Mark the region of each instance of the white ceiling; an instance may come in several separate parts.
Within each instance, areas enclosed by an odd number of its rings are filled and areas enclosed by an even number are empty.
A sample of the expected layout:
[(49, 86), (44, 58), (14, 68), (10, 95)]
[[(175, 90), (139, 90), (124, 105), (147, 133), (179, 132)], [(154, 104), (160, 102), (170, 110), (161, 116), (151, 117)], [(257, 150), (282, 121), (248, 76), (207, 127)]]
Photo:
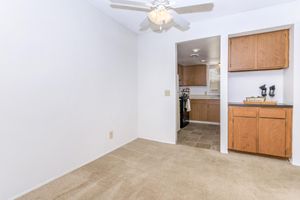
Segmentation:
[[(201, 64), (215, 65), (220, 63), (220, 37), (211, 37), (209, 38), (196, 40), (184, 42), (177, 45), (177, 52), (178, 64), (180, 64), (186, 66)], [(193, 49), (199, 49), (199, 52), (196, 54), (199, 54), (199, 57), (191, 57), (191, 54), (194, 54)]]
[[(296, 0), (171, 0), (171, 2), (176, 2), (176, 5), (184, 6), (190, 3), (201, 3), (214, 2), (214, 10), (210, 12), (205, 13), (183, 14), (184, 17), (191, 22), (194, 22), (210, 18), (216, 17), (220, 17), (226, 15), (234, 14), (251, 10), (253, 10), (278, 4), (291, 2)], [(146, 15), (145, 13), (136, 11), (130, 11), (110, 8), (110, 0), (88, 0), (102, 11), (113, 18), (121, 24), (133, 31), (137, 33), (143, 33), (139, 31), (139, 24), (145, 19)], [(150, 0), (134, 0), (139, 2), (152, 1)]]

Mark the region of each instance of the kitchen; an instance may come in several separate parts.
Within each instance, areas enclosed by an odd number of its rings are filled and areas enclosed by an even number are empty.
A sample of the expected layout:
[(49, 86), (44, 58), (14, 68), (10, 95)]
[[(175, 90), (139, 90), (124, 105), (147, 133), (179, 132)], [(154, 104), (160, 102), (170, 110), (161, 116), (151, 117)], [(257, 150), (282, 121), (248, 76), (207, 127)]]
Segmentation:
[[(228, 150), (243, 153), (248, 153), (258, 155), (270, 156), (279, 158), (288, 159), (292, 158), (292, 130), (293, 108), (293, 94), (290, 92), (293, 87), (293, 68), (290, 64), (292, 47), (289, 43), (293, 40), (292, 27), (281, 27), (229, 36), (228, 42), (229, 46), (228, 89)], [(219, 90), (211, 90), (210, 86), (211, 80), (209, 69), (212, 65), (206, 62), (213, 56), (204, 58), (205, 44), (201, 49), (198, 45), (198, 52), (195, 46), (188, 46), (187, 42), (178, 44), (178, 68), (180, 95), (185, 97), (187, 103), (181, 106), (181, 128), (178, 132), (178, 144), (216, 150), (220, 150), (220, 109), (220, 97)], [(190, 60), (196, 59), (205, 65), (198, 64), (190, 65), (184, 64), (187, 60), (180, 58), (184, 56), (183, 50), (190, 53)], [(221, 64), (217, 59), (215, 68), (220, 70)], [(218, 83), (220, 89), (220, 72)], [(190, 43), (197, 45), (196, 40)], [(200, 66), (202, 66), (202, 70), (208, 72), (201, 72)], [(183, 47), (184, 43), (189, 49)]]
[(220, 150), (220, 37), (212, 37), (202, 39), (184, 42), (178, 44), (178, 84), (179, 108), (178, 115), (180, 115), (180, 125), (178, 125), (181, 129), (178, 133), (178, 144), (180, 144), (208, 149)]

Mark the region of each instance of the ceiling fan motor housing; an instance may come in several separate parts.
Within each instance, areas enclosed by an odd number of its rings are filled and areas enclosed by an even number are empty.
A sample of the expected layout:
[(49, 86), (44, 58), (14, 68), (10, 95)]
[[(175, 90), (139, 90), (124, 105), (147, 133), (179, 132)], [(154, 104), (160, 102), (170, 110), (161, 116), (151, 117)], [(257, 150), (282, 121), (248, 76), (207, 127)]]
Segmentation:
[(169, 0), (154, 0), (152, 3), (154, 7), (162, 6), (166, 6), (165, 7), (170, 5), (170, 4)]

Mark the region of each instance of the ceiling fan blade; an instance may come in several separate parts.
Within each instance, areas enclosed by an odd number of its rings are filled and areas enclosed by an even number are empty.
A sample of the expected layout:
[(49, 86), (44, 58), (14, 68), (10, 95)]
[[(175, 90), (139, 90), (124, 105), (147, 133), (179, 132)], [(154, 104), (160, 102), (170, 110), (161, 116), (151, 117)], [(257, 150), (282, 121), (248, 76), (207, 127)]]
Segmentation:
[(130, 6), (120, 5), (111, 5), (112, 8), (118, 9), (129, 10), (136, 11), (147, 12), (151, 11), (151, 9), (139, 7)]
[(179, 15), (176, 11), (172, 10), (169, 10), (169, 11), (173, 18), (173, 21), (176, 27), (181, 30), (184, 31), (188, 30), (190, 27), (190, 23)]
[(203, 12), (207, 12), (213, 10), (214, 6), (214, 4), (212, 3), (208, 3), (204, 4), (194, 5), (182, 7), (174, 7), (174, 9), (177, 13), (182, 14), (190, 13)]
[(116, 4), (120, 4), (126, 6), (140, 7), (145, 8), (149, 8), (150, 10), (150, 8), (149, 4), (145, 2), (141, 2), (126, 0), (109, 0), (112, 2), (110, 3)]
[(150, 22), (148, 18), (148, 16), (140, 25), (140, 31), (145, 31), (150, 28)]

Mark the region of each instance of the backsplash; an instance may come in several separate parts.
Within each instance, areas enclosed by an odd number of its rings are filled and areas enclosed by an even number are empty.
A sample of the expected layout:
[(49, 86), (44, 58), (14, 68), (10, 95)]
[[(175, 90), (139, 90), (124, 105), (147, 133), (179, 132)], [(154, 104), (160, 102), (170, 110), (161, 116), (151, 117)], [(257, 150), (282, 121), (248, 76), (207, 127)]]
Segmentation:
[(276, 93), (274, 98), (270, 98), (268, 94), (267, 99), (271, 100), (278, 101), (278, 103), (283, 103), (284, 95), (284, 70), (274, 70), (270, 71), (248, 72), (239, 72), (229, 73), (228, 83), (229, 93), (229, 102), (242, 102), (246, 97), (257, 96), (261, 96), (260, 86), (267, 84), (266, 85), (269, 94), (269, 87), (275, 84), (276, 88)]
[(210, 91), (208, 86), (191, 86), (187, 87), (180, 87), (180, 89), (187, 88), (191, 89), (190, 90), (190, 95), (220, 95), (220, 92), (218, 92)]

